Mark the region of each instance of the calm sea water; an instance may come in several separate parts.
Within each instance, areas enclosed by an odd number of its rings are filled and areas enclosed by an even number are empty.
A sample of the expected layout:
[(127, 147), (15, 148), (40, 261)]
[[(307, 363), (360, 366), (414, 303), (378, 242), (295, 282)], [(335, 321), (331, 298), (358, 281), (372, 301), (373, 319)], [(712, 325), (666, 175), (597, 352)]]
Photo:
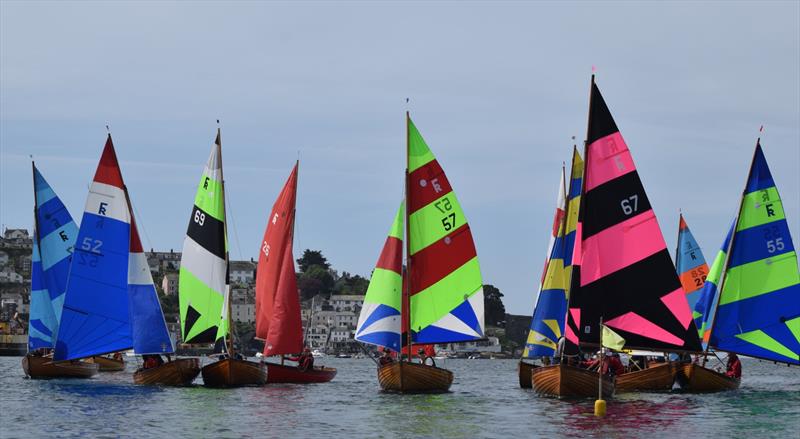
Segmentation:
[(445, 366), (454, 371), (456, 377), (451, 393), (438, 395), (392, 395), (379, 392), (374, 365), (369, 359), (318, 359), (316, 363), (338, 367), (339, 373), (332, 383), (315, 385), (272, 385), (264, 387), (218, 390), (202, 388), (162, 388), (133, 386), (131, 372), (137, 366), (131, 361), (126, 372), (105, 373), (89, 380), (30, 380), (23, 377), (19, 357), (0, 357), (0, 438), (55, 437), (395, 437), (499, 437), (617, 437), (621, 438), (690, 437), (797, 438), (800, 433), (800, 368), (781, 366), (744, 359), (744, 382), (738, 391), (706, 395), (673, 394), (626, 394), (609, 401), (607, 418), (593, 418), (593, 400), (570, 402), (540, 398), (517, 386), (516, 360), (447, 360)]

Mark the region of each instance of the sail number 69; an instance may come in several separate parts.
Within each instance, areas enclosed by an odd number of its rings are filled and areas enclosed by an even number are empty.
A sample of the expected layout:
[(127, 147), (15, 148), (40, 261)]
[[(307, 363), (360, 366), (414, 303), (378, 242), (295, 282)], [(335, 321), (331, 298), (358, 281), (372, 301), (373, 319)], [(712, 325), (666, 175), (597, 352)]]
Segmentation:
[(198, 210), (199, 211), (195, 211), (194, 218), (193, 217), (194, 222), (202, 226), (204, 225), (205, 215), (204, 213)]

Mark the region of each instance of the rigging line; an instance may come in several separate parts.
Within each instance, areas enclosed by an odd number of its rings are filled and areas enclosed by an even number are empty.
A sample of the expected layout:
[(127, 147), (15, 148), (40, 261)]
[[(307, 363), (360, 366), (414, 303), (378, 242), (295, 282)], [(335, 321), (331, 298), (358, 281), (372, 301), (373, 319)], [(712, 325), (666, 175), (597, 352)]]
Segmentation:
[(140, 219), (136, 223), (138, 229), (139, 229), (143, 232), (149, 248), (153, 249), (152, 243), (144, 225), (144, 221), (142, 216), (132, 201), (131, 197), (129, 195), (129, 200), (130, 204), (134, 211), (135, 218)]
[(230, 199), (230, 193), (226, 190), (225, 196), (226, 210), (230, 213), (229, 217), (232, 225), (240, 260), (243, 260), (243, 257), (239, 240), (237, 226), (236, 227), (235, 217), (232, 211), (232, 203)]

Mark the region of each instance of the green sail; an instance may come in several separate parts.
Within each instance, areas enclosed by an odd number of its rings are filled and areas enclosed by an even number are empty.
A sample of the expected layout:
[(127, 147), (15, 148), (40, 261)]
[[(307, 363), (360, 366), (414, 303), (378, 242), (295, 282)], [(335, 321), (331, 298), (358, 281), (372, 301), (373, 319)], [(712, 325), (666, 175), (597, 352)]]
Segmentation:
[(220, 137), (219, 132), (199, 184), (183, 248), (179, 276), (179, 300), (183, 343), (219, 343), (227, 336), (229, 328), (228, 304), (229, 294), (228, 250), (225, 217), (225, 208)]

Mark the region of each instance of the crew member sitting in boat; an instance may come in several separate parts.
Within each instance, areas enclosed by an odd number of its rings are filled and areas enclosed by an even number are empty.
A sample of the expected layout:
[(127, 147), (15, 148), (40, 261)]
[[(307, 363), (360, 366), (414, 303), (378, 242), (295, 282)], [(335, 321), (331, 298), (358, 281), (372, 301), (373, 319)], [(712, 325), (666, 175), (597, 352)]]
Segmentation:
[(391, 353), (388, 349), (384, 349), (382, 355), (379, 360), (379, 365), (382, 366), (389, 364), (394, 363), (394, 358), (393, 358)]
[(436, 366), (434, 357), (433, 357), (429, 351), (427, 345), (426, 348), (422, 348), (418, 349), (418, 355), (420, 359), (421, 364), (427, 365), (427, 361), (430, 359), (431, 364), (430, 365), (434, 367)]
[(143, 365), (143, 369), (148, 369), (159, 366), (163, 364), (163, 360), (160, 355), (155, 354), (153, 355), (143, 355), (144, 364)]
[(298, 369), (304, 371), (308, 370), (313, 369), (314, 358), (309, 348), (305, 347), (302, 353), (295, 357), (287, 357), (291, 361), (298, 361)]
[(738, 357), (735, 353), (730, 353), (728, 356), (727, 365), (727, 369), (725, 375), (729, 377), (736, 378), (740, 378), (742, 374), (742, 370), (741, 363)]

